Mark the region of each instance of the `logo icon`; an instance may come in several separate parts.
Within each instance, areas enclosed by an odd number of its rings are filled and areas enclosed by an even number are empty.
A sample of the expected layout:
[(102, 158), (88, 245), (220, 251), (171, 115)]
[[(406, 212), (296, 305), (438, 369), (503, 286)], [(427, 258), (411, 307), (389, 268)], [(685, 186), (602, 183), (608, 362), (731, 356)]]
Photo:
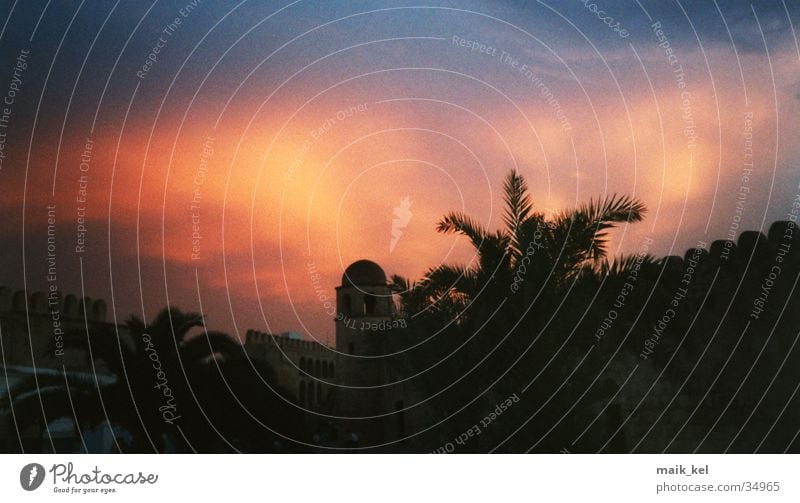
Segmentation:
[(392, 224), (392, 230), (389, 248), (390, 253), (392, 253), (403, 233), (402, 230), (405, 229), (413, 216), (410, 210), (412, 203), (409, 196), (405, 196), (400, 202), (398, 207), (394, 208), (393, 212), (396, 218), (393, 219)]
[(33, 491), (40, 487), (44, 480), (45, 476), (45, 470), (43, 466), (37, 463), (30, 463), (22, 468), (20, 475), (20, 483), (23, 489), (27, 491)]

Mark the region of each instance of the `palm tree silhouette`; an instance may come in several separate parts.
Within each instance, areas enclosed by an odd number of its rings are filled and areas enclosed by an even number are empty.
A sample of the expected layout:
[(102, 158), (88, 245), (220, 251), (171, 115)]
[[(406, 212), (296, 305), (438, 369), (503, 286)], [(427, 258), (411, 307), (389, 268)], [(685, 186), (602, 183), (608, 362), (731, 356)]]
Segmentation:
[[(186, 313), (174, 308), (165, 308), (148, 324), (133, 315), (126, 321), (134, 343), (121, 339), (110, 327), (94, 328), (87, 333), (71, 332), (64, 339), (65, 348), (88, 350), (93, 363), (101, 368), (100, 375), (60, 373), (56, 372), (29, 376), (12, 387), (2, 406), (13, 410), (12, 419), (19, 425), (40, 424), (42, 430), (55, 420), (65, 418), (75, 421), (77, 431), (88, 430), (105, 424), (115, 432), (125, 432), (115, 442), (121, 450), (136, 452), (162, 452), (170, 447), (180, 450), (186, 446), (175, 426), (164, 420), (163, 412), (165, 405), (164, 386), (154, 387), (160, 382), (166, 382), (176, 408), (192, 412), (186, 428), (192, 429), (199, 403), (196, 390), (208, 384), (208, 378), (214, 376), (211, 366), (242, 357), (242, 346), (224, 333), (210, 331), (192, 338), (187, 337), (193, 329), (205, 326), (202, 317), (195, 313)], [(142, 341), (146, 337), (150, 342), (150, 351), (145, 351)]]
[(513, 169), (504, 180), (504, 227), (493, 231), (488, 230), (471, 217), (461, 212), (450, 212), (437, 223), (437, 231), (446, 234), (458, 234), (467, 237), (475, 249), (476, 260), (469, 264), (442, 264), (428, 270), (423, 279), (416, 283), (399, 276), (392, 278), (403, 308), (409, 314), (424, 312), (441, 313), (447, 317), (464, 320), (469, 309), (480, 296), (488, 300), (479, 304), (485, 310), (511, 294), (522, 292), (518, 299), (528, 299), (532, 291), (537, 291), (549, 282), (549, 288), (559, 288), (578, 275), (589, 273), (623, 274), (632, 261), (630, 257), (622, 257), (610, 264), (607, 257), (608, 231), (621, 223), (642, 221), (646, 206), (637, 198), (613, 195), (598, 199), (551, 217), (534, 210), (525, 178)]

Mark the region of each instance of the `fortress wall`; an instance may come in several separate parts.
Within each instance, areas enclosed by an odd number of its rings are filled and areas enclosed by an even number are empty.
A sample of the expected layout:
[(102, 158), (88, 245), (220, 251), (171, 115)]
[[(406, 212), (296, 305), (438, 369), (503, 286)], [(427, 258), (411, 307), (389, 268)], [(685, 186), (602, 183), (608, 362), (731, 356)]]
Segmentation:
[(249, 357), (266, 362), (273, 369), (278, 384), (291, 393), (296, 402), (312, 409), (324, 409), (329, 405), (332, 386), (328, 383), (337, 382), (338, 365), (336, 354), (333, 349), (314, 341), (300, 340), (248, 329), (245, 344), (245, 349)]
[[(7, 287), (0, 287), (0, 332), (2, 345), (0, 345), (0, 364), (51, 368), (86, 369), (91, 367), (86, 351), (71, 349), (67, 352), (63, 347), (64, 336), (85, 333), (87, 329), (87, 321), (90, 329), (101, 326), (105, 328), (114, 326), (107, 322), (107, 306), (103, 300), (86, 297), (80, 299), (71, 294), (65, 295), (58, 291), (13, 291)], [(123, 327), (119, 327), (123, 336), (127, 336), (127, 330)]]

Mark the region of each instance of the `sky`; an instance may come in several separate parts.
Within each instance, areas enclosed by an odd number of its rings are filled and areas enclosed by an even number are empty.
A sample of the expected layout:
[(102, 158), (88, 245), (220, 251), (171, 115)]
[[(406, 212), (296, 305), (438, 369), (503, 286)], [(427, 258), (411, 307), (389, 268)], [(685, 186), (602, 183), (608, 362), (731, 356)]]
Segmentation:
[[(435, 224), (447, 211), (465, 211), (490, 228), (502, 223), (502, 179), (513, 168), (526, 176), (536, 208), (550, 215), (613, 192), (638, 197), (649, 207), (646, 220), (615, 231), (610, 254), (635, 253), (649, 236), (655, 255), (682, 255), (687, 248), (784, 219), (800, 189), (796, 127), (800, 111), (800, 59), (796, 31), (800, 17), (798, 3), (631, 1), (244, 1), (5, 1), (0, 2), (0, 125), (0, 191), (2, 255), (0, 285), (36, 290), (55, 285), (63, 292), (106, 299), (111, 319), (121, 322), (131, 313), (149, 319), (165, 304), (204, 313), (209, 326), (242, 338), (249, 328), (269, 332), (296, 331), (327, 344), (334, 343), (331, 302), (345, 266), (363, 257), (381, 264), (388, 273), (418, 278), (438, 263), (469, 262), (474, 252), (463, 238), (435, 233)], [(48, 207), (52, 207), (57, 280), (47, 280)]]

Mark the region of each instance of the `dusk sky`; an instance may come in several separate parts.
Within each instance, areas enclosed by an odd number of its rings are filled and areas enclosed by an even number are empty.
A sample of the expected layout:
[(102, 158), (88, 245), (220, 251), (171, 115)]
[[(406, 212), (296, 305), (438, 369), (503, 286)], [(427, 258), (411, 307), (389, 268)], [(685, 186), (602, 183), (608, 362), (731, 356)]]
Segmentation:
[[(242, 338), (248, 328), (270, 332), (295, 331), (332, 345), (334, 326), (323, 296), (331, 300), (345, 266), (363, 257), (381, 264), (388, 273), (418, 278), (440, 262), (468, 262), (474, 252), (465, 240), (435, 232), (436, 221), (450, 210), (464, 210), (492, 228), (502, 222), (502, 179), (514, 167), (527, 178), (537, 208), (550, 214), (614, 192), (640, 197), (649, 209), (645, 222), (623, 227), (614, 237), (612, 255), (636, 252), (645, 236), (654, 238), (654, 255), (683, 255), (686, 248), (749, 229), (766, 231), (772, 221), (784, 219), (799, 191), (800, 52), (797, 40), (800, 3), (561, 1), (198, 1), (0, 1), (0, 93), (6, 102), (0, 182), (4, 251), (0, 285), (45, 289), (48, 205), (55, 205), (58, 289), (81, 295), (81, 262), (85, 294), (106, 300), (120, 323), (131, 313), (150, 318), (166, 304), (206, 313), (208, 325)], [(393, 218), (406, 197), (411, 216), (391, 252)], [(85, 251), (76, 253), (79, 215), (85, 210)], [(193, 250), (193, 231), (201, 237)]]

